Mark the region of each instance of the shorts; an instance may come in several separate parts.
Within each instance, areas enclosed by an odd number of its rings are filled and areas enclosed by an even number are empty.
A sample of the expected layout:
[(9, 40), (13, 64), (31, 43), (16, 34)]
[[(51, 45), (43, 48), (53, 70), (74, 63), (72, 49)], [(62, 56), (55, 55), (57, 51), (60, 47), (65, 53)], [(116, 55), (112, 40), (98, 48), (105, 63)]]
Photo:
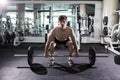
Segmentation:
[(67, 42), (71, 40), (68, 38), (64, 41), (61, 41), (57, 40), (54, 36), (54, 41), (57, 45), (62, 44), (62, 45), (66, 45)]

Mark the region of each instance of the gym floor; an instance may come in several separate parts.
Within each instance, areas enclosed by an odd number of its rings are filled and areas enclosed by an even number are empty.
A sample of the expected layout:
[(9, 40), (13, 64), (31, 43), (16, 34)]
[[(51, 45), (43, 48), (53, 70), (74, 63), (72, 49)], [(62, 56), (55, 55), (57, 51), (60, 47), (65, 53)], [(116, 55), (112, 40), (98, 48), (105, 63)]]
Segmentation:
[[(73, 58), (73, 61), (80, 67), (78, 67), (71, 69), (68, 66), (68, 62), (67, 64), (68, 58), (66, 57), (56, 57), (55, 60), (59, 65), (56, 65), (60, 67), (56, 68), (47, 68), (47, 72), (45, 74), (37, 73), (40, 71), (33, 71), (29, 68), (27, 68), (28, 64), (27, 63), (27, 58), (25, 57), (15, 57), (14, 54), (27, 54), (27, 48), (28, 46), (24, 47), (22, 46), (20, 47), (13, 48), (9, 47), (10, 48), (2, 47), (0, 49), (0, 80), (59, 80), (63, 79), (68, 80), (103, 80), (120, 80), (120, 65), (116, 65), (114, 62), (114, 54), (111, 52), (108, 53), (108, 57), (96, 57), (96, 62), (94, 66), (90, 68), (88, 65), (88, 57), (85, 57)], [(34, 59), (34, 63), (38, 63), (43, 65), (44, 66), (49, 66), (49, 59), (42, 57), (35, 57)], [(35, 54), (43, 54), (43, 46), (39, 46), (39, 48), (35, 48), (34, 51)], [(66, 54), (67, 54), (67, 50), (63, 48), (61, 49), (62, 48), (58, 49), (55, 51), (61, 55)], [(101, 54), (103, 52), (104, 54), (105, 50), (106, 49), (99, 49), (99, 50), (95, 52), (99, 53), (101, 50)], [(87, 54), (87, 51), (81, 51), (81, 54), (86, 52)], [(20, 67), (27, 67), (25, 68), (16, 68), (18, 67), (22, 66)]]

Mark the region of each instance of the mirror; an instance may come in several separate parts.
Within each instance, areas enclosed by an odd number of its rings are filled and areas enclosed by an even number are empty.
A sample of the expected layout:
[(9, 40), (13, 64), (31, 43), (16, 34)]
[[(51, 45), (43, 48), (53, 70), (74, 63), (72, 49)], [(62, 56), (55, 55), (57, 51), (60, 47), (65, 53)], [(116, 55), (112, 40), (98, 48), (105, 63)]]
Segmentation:
[[(71, 4), (59, 3), (61, 4), (55, 3), (57, 4), (49, 3), (33, 4), (27, 4), (29, 3), (25, 4), (23, 11), (24, 15), (24, 22), (22, 24), (22, 30), (24, 34), (25, 37), (45, 37), (45, 33), (49, 33), (50, 30), (54, 27), (58, 25), (58, 16), (63, 14), (68, 16), (68, 25), (73, 28), (77, 36), (79, 36), (78, 42), (79, 40), (81, 43), (85, 41), (86, 38), (91, 37), (93, 38), (94, 36), (94, 24), (95, 8), (95, 4)], [(19, 20), (18, 19), (19, 16), (17, 8), (18, 5), (13, 5), (15, 6), (10, 6), (15, 8), (11, 10), (7, 10), (7, 16), (8, 14), (11, 18), (11, 22), (13, 25), (13, 31), (17, 28)], [(78, 23), (80, 23), (79, 27), (78, 24)], [(83, 5), (85, 6), (80, 6)], [(78, 15), (79, 13), (79, 17)], [(86, 42), (88, 42), (87, 40)]]

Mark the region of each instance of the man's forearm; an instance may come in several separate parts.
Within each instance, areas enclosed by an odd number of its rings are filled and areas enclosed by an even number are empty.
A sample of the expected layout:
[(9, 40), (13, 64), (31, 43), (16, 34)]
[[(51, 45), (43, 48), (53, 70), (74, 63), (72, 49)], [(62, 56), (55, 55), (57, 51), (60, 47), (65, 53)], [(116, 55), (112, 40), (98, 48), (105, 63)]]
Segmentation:
[(45, 53), (47, 53), (49, 46), (48, 42), (47, 44), (46, 42), (45, 49)]
[(75, 39), (72, 39), (74, 47), (77, 48), (77, 43)]
[(52, 39), (52, 38), (49, 34), (48, 39), (45, 46), (45, 53), (47, 53), (50, 43)]

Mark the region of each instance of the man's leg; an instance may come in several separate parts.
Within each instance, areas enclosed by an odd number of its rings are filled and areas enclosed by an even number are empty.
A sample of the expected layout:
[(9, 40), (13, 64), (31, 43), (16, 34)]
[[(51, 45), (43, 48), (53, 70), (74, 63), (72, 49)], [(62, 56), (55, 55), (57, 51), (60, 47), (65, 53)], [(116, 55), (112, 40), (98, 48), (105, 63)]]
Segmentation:
[(72, 41), (68, 41), (66, 44), (69, 50), (69, 56), (68, 63), (71, 67), (73, 64), (72, 58), (71, 60), (74, 50), (74, 46)]
[(69, 53), (69, 57), (72, 57), (74, 50), (74, 46), (72, 41), (68, 41), (66, 44), (67, 48), (68, 46)]
[(55, 61), (54, 60), (54, 54), (55, 54), (54, 50), (56, 46), (56, 44), (53, 40), (50, 44), (50, 65), (53, 66)]
[(54, 57), (54, 50), (56, 46), (56, 44), (53, 40), (50, 44), (50, 56), (53, 57)]

